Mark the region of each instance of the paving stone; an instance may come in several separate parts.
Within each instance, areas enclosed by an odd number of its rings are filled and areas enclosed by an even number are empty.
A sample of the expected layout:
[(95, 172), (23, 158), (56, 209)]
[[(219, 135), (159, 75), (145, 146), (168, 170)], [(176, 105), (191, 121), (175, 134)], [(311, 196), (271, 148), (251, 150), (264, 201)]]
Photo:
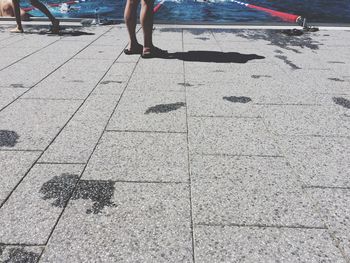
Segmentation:
[(16, 186), (40, 155), (40, 152), (34, 152), (12, 151), (0, 151), (0, 169), (1, 173), (0, 180), (0, 205), (5, 200), (15, 186)]
[(136, 133), (125, 133), (107, 132), (103, 137), (92, 157), (85, 172), (84, 177), (90, 179), (99, 179), (119, 181), (145, 181), (176, 182), (188, 182), (187, 141), (186, 134), (172, 134)]
[(39, 161), (44, 162), (73, 163), (85, 163), (89, 158), (102, 133), (113, 110), (119, 98), (119, 95), (112, 96), (110, 95), (91, 95), (71, 120), (45, 152)]
[(0, 88), (0, 110), (4, 107), (6, 106), (13, 101), (18, 97), (28, 90), (23, 88), (19, 89), (11, 88)]
[(282, 84), (285, 80), (284, 73), (278, 66), (272, 66), (265, 63), (253, 63), (254, 60), (259, 57), (250, 54), (246, 55), (240, 55), (232, 52), (228, 58), (224, 57), (223, 59), (227, 59), (227, 63), (203, 63), (205, 69), (201, 71), (202, 66), (195, 70), (192, 66), (201, 63), (191, 64), (194, 62), (187, 63), (186, 61), (185, 65), (186, 81), (190, 82), (195, 82), (204, 83), (208, 82), (217, 83), (230, 83), (233, 85), (241, 85), (246, 83), (250, 81), (252, 75), (255, 76), (257, 75), (262, 76), (273, 76), (274, 82)]
[(117, 62), (120, 63), (135, 63), (140, 59), (140, 55), (127, 55), (123, 53), (118, 57)]
[(78, 54), (77, 54), (76, 58), (87, 58), (96, 60), (101, 59), (116, 59), (122, 51), (122, 49), (119, 49), (114, 46), (89, 46), (84, 50)]
[(294, 105), (279, 105), (277, 106), (268, 106), (264, 108), (262, 114), (270, 130), (277, 135), (307, 135), (330, 136), (348, 136), (350, 129), (350, 123), (345, 115), (343, 110), (338, 108), (306, 105), (302, 106)]
[(142, 60), (138, 63), (134, 74), (183, 74), (184, 71), (183, 66), (183, 62), (180, 60), (174, 59), (170, 59), (154, 58), (151, 60)]
[(6, 38), (2, 39), (1, 43), (0, 41), (0, 47), (8, 47), (14, 45), (14, 43), (20, 42), (24, 40), (23, 36), (18, 35), (16, 36), (12, 36), (14, 35), (10, 36), (8, 35)]
[(314, 201), (319, 207), (322, 218), (325, 222), (330, 232), (334, 237), (339, 246), (347, 258), (348, 260), (350, 257), (350, 220), (349, 216), (350, 212), (349, 204), (350, 200), (350, 189), (324, 188), (310, 188), (306, 190), (313, 197)]
[(41, 67), (39, 68), (34, 66), (35, 63), (24, 63), (20, 62), (22, 63), (17, 63), (8, 68), (4, 69), (5, 70), (0, 71), (1, 87), (11, 87), (15, 86), (16, 87), (20, 86), (24, 88), (29, 88), (42, 80), (46, 76), (55, 69), (56, 65), (52, 63), (47, 64), (45, 67)]
[(112, 77), (112, 78), (117, 76), (126, 80), (128, 80), (132, 74), (135, 68), (136, 64), (137, 63), (131, 62), (127, 62), (129, 63), (114, 63), (110, 69), (107, 73), (105, 77), (105, 80), (107, 80)]
[(276, 144), (273, 140), (270, 134), (264, 125), (262, 119), (252, 118), (217, 118), (195, 117), (188, 118), (189, 124), (189, 134), (190, 152), (193, 154), (219, 154), (242, 155), (266, 155), (270, 156), (281, 155)]
[(29, 55), (34, 52), (38, 50), (38, 48), (27, 48), (29, 47), (23, 48), (17, 48), (10, 46), (12, 47), (3, 48), (0, 52), (1, 59), (0, 64), (0, 69), (2, 69), (23, 58), (24, 57)]
[(84, 77), (78, 74), (70, 75), (64, 75), (64, 79), (60, 78), (61, 75), (59, 71), (58, 74), (52, 77), (46, 79), (36, 86), (23, 96), (23, 98), (29, 98), (52, 99), (79, 99), (84, 100), (95, 87), (104, 74), (103, 72), (89, 72), (89, 76)]
[(286, 137), (276, 137), (279, 144), (283, 149), (282, 151), (290, 163), (296, 170), (301, 179), (305, 185), (310, 186), (337, 187), (350, 187), (350, 138), (314, 137)]
[(191, 234), (190, 225), (190, 206), (188, 196), (188, 187), (181, 184), (140, 184), (114, 183), (114, 193), (112, 198), (113, 206), (104, 208), (102, 214), (86, 214), (86, 207), (90, 206), (90, 200), (78, 200), (70, 203), (58, 225), (42, 257), (42, 262), (145, 262), (192, 262)]
[(106, 95), (110, 94), (111, 95), (118, 95), (122, 94), (127, 84), (127, 79), (126, 81), (124, 77), (114, 76), (113, 77), (103, 78), (99, 83), (94, 90), (92, 94)]
[(177, 132), (187, 132), (186, 121), (185, 95), (181, 92), (149, 92), (145, 94), (138, 91), (130, 91), (125, 93), (118, 105), (118, 106), (109, 123), (107, 130), (154, 131)]
[(197, 262), (279, 262), (346, 262), (336, 247), (332, 243), (332, 239), (325, 230), (313, 229), (267, 228), (247, 227), (214, 227), (198, 226), (195, 231), (196, 235), (196, 246), (195, 253)]
[(12, 104), (11, 106), (0, 112), (0, 117), (1, 121), (0, 126), (0, 130), (7, 131), (8, 134), (12, 134), (14, 135), (9, 137), (8, 141), (3, 144), (0, 148), (11, 149), (34, 150), (41, 150), (45, 149), (60, 130), (80, 105), (82, 101), (46, 100), (25, 100), (21, 99)]
[(37, 36), (28, 37), (24, 36), (21, 40), (11, 44), (10, 48), (15, 48), (19, 50), (27, 48), (29, 48), (34, 49), (32, 48), (39, 49), (44, 48), (57, 41), (61, 39), (58, 37), (48, 37), (44, 35), (35, 35)]
[(227, 85), (227, 87), (217, 87), (218, 85), (206, 84), (208, 85), (195, 85), (187, 89), (187, 98), (188, 112), (189, 116), (224, 116), (247, 117), (260, 117), (260, 111), (262, 106), (254, 104), (254, 98), (250, 97), (245, 91), (235, 91), (235, 89), (230, 87), (232, 85)]
[(149, 91), (154, 92), (152, 91), (157, 91), (164, 92), (173, 91), (178, 92), (185, 91), (185, 87), (188, 83), (184, 83), (184, 78), (183, 74), (168, 74), (164, 75), (154, 74), (134, 74), (130, 80), (128, 84), (128, 90), (136, 90), (140, 92)]
[(32, 263), (36, 263), (38, 260), (43, 250), (43, 248), (42, 247), (30, 246), (10, 246), (0, 245), (0, 261), (5, 263), (9, 263), (14, 262), (14, 263), (21, 262)]
[(306, 74), (302, 71), (295, 71), (289, 73), (289, 78), (297, 85), (301, 84), (305, 86), (310, 90), (320, 93), (343, 94), (350, 94), (350, 90), (349, 86), (350, 84), (350, 80), (346, 76), (348, 75), (335, 72), (331, 71), (308, 70), (308, 74)]
[(84, 58), (78, 59), (80, 58), (73, 58), (67, 63), (63, 66), (61, 70), (67, 75), (74, 75), (79, 76), (84, 74), (85, 73), (97, 72), (101, 72), (105, 73), (110, 67), (113, 63), (115, 59), (105, 59), (101, 60), (97, 59)]
[[(74, 176), (79, 176), (83, 169), (83, 165), (62, 165), (36, 164), (0, 210), (0, 243), (25, 244), (45, 244), (62, 210), (71, 194), (76, 181)], [(49, 181), (61, 176), (65, 176), (69, 178), (61, 184)], [(69, 176), (73, 177), (71, 180)]]
[(285, 226), (291, 226), (322, 227), (323, 225), (320, 219), (315, 212), (312, 204), (308, 197), (303, 191), (301, 185), (296, 176), (287, 164), (285, 158), (245, 157), (195, 156), (191, 164), (193, 215), (195, 223), (212, 224), (223, 224)]

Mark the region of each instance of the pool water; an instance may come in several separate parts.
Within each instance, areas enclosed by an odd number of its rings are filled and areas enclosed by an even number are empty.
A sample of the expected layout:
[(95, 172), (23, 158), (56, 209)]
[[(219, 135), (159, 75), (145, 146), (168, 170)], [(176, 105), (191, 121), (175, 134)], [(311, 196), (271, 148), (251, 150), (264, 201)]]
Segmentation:
[[(280, 18), (272, 16), (261, 11), (251, 9), (232, 2), (229, 0), (209, 0), (212, 2), (198, 2), (191, 0), (166, 0), (163, 6), (155, 16), (156, 20), (172, 23), (233, 23), (262, 22), (266, 23), (271, 22), (283, 22)], [(273, 0), (246, 0), (248, 3), (280, 11), (298, 15), (306, 18), (311, 22), (334, 23), (350, 23), (350, 0)], [(62, 12), (62, 8), (50, 8), (55, 16), (64, 17), (96, 17), (97, 15), (101, 18), (114, 19), (122, 19), (124, 9), (125, 1), (103, 0), (85, 0), (71, 6), (70, 12)], [(33, 16), (43, 16), (39, 11), (35, 10), (30, 12)], [(25, 2), (23, 6), (29, 6)], [(52, 3), (49, 0), (45, 3)]]

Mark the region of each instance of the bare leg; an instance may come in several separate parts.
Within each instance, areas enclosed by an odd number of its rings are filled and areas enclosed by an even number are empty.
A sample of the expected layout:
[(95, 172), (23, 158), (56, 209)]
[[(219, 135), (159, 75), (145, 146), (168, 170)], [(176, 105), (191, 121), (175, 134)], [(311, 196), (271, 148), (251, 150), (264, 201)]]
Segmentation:
[(58, 28), (57, 27), (59, 26), (59, 22), (51, 13), (44, 4), (37, 0), (31, 0), (31, 4), (45, 14), (50, 20), (53, 26), (53, 30)]
[(153, 16), (154, 18), (153, 10), (154, 0), (142, 0), (141, 17), (140, 15), (141, 24), (143, 28), (144, 38), (144, 51), (146, 50), (150, 50), (153, 46), (152, 40), (153, 22)]
[(129, 35), (129, 50), (136, 50), (138, 49), (140, 45), (137, 40), (136, 35), (137, 14), (137, 8), (140, 1), (141, 0), (127, 0), (126, 6), (125, 8), (124, 15), (125, 23), (126, 23)]
[(14, 29), (10, 31), (12, 32), (23, 32), (23, 26), (22, 28), (21, 18), (20, 9), (19, 0), (12, 0), (13, 5), (14, 9), (15, 18), (16, 18), (17, 27)]

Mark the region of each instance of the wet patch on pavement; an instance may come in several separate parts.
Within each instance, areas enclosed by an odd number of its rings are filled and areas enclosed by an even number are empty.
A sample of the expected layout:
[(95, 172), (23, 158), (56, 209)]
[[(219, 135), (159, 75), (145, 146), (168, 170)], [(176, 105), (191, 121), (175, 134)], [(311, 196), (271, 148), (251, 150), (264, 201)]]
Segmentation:
[(188, 87), (195, 86), (189, 83), (177, 83), (177, 84), (185, 87)]
[(297, 29), (285, 29), (287, 30), (282, 30), (281, 33), (288, 36), (300, 36), (304, 34), (305, 33), (301, 30)]
[(346, 81), (338, 78), (327, 78), (330, 80), (338, 82), (344, 82)]
[(92, 201), (93, 204), (91, 209), (87, 209), (86, 214), (92, 214), (90, 213), (97, 214), (102, 212), (103, 208), (107, 206), (109, 207), (114, 206), (114, 203), (111, 201), (114, 193), (115, 188), (114, 186), (115, 182), (107, 180), (79, 180), (79, 175), (67, 174), (63, 174), (60, 176), (56, 176), (47, 182), (43, 184), (39, 192), (43, 195), (42, 199), (47, 200), (51, 199), (55, 199), (52, 204), (53, 206), (62, 208), (66, 206), (67, 202), (70, 200), (80, 200), (78, 199), (88, 200)]
[(99, 83), (103, 85), (104, 85), (112, 83), (118, 83), (119, 84), (123, 82), (121, 81), (103, 81)]
[(0, 258), (1, 262), (6, 263), (35, 263), (38, 261), (40, 254), (29, 251), (26, 251), (24, 248), (18, 247), (8, 249), (8, 251), (5, 251), (5, 247), (1, 248), (0, 246)]
[(333, 99), (334, 103), (348, 109), (350, 109), (350, 100), (346, 99), (342, 97), (333, 97)]
[(267, 75), (251, 75), (251, 77), (255, 79), (264, 78), (270, 78), (273, 76)]
[(84, 81), (82, 80), (72, 80), (68, 82), (79, 83), (84, 83)]
[(329, 64), (347, 64), (345, 62), (339, 61), (328, 61)]
[(197, 39), (205, 41), (210, 40), (210, 38), (206, 37), (198, 37), (194, 38)]
[(81, 180), (78, 185), (77, 189), (74, 193), (72, 197), (73, 200), (79, 199), (90, 200), (93, 202), (93, 207), (85, 212), (90, 215), (91, 213), (96, 214), (100, 213), (104, 207), (113, 207), (116, 205), (110, 200), (112, 200), (115, 188), (114, 186), (115, 182), (110, 180), (106, 181), (107, 180)]
[(289, 60), (288, 60), (287, 56), (277, 55), (275, 55), (275, 57), (280, 59), (284, 61), (284, 63), (288, 65), (289, 65), (293, 70), (302, 69), (296, 65)]
[(21, 84), (11, 84), (10, 87), (15, 88), (27, 88), (23, 86), (25, 85)]
[(231, 97), (223, 97), (223, 99), (229, 101), (229, 102), (238, 103), (247, 103), (252, 101), (252, 99), (248, 97), (242, 96), (238, 97), (234, 96), (229, 96)]
[(18, 138), (19, 138), (18, 134), (14, 131), (6, 130), (0, 130), (0, 147), (14, 147), (17, 143)]
[(146, 110), (145, 114), (156, 113), (156, 114), (161, 113), (165, 113), (177, 110), (186, 105), (185, 104), (184, 102), (176, 102), (178, 103), (165, 104), (161, 104), (151, 107)]
[(321, 43), (315, 40), (313, 40), (310, 33), (304, 33), (303, 35), (290, 37), (286, 35), (280, 30), (237, 30), (237, 36), (248, 39), (257, 40), (264, 40), (270, 42), (270, 45), (276, 46), (283, 49), (292, 51), (296, 53), (303, 53), (299, 50), (305, 48), (313, 50), (318, 50)]
[(47, 200), (51, 199), (55, 199), (52, 204), (54, 206), (63, 208), (66, 204), (71, 196), (74, 189), (79, 179), (79, 175), (67, 174), (61, 174), (63, 175), (53, 177), (51, 180), (43, 184), (39, 192), (39, 193), (44, 194), (43, 195), (42, 199)]

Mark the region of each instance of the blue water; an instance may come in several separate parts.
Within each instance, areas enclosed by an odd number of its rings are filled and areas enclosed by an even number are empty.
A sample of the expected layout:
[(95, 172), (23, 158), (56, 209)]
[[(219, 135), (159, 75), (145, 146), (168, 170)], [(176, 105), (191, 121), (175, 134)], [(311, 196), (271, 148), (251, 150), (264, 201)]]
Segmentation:
[[(192, 23), (206, 23), (257, 22), (284, 22), (279, 18), (274, 17), (261, 11), (254, 10), (225, 0), (215, 0), (215, 3), (202, 3), (191, 0), (181, 0), (177, 1), (166, 1), (154, 18), (159, 21), (165, 21), (171, 23), (181, 22)], [(284, 12), (300, 15), (307, 18), (311, 22), (338, 23), (350, 23), (350, 0), (247, 0), (248, 3)], [(101, 18), (118, 19), (122, 19), (124, 9), (125, 1), (103, 0), (85, 0), (87, 1), (72, 5), (73, 9), (67, 13), (62, 13), (59, 8), (50, 8), (54, 15), (61, 17), (94, 17), (98, 14)], [(35, 16), (43, 16), (40, 12), (34, 11), (30, 13)], [(48, 0), (45, 3), (53, 3)]]

